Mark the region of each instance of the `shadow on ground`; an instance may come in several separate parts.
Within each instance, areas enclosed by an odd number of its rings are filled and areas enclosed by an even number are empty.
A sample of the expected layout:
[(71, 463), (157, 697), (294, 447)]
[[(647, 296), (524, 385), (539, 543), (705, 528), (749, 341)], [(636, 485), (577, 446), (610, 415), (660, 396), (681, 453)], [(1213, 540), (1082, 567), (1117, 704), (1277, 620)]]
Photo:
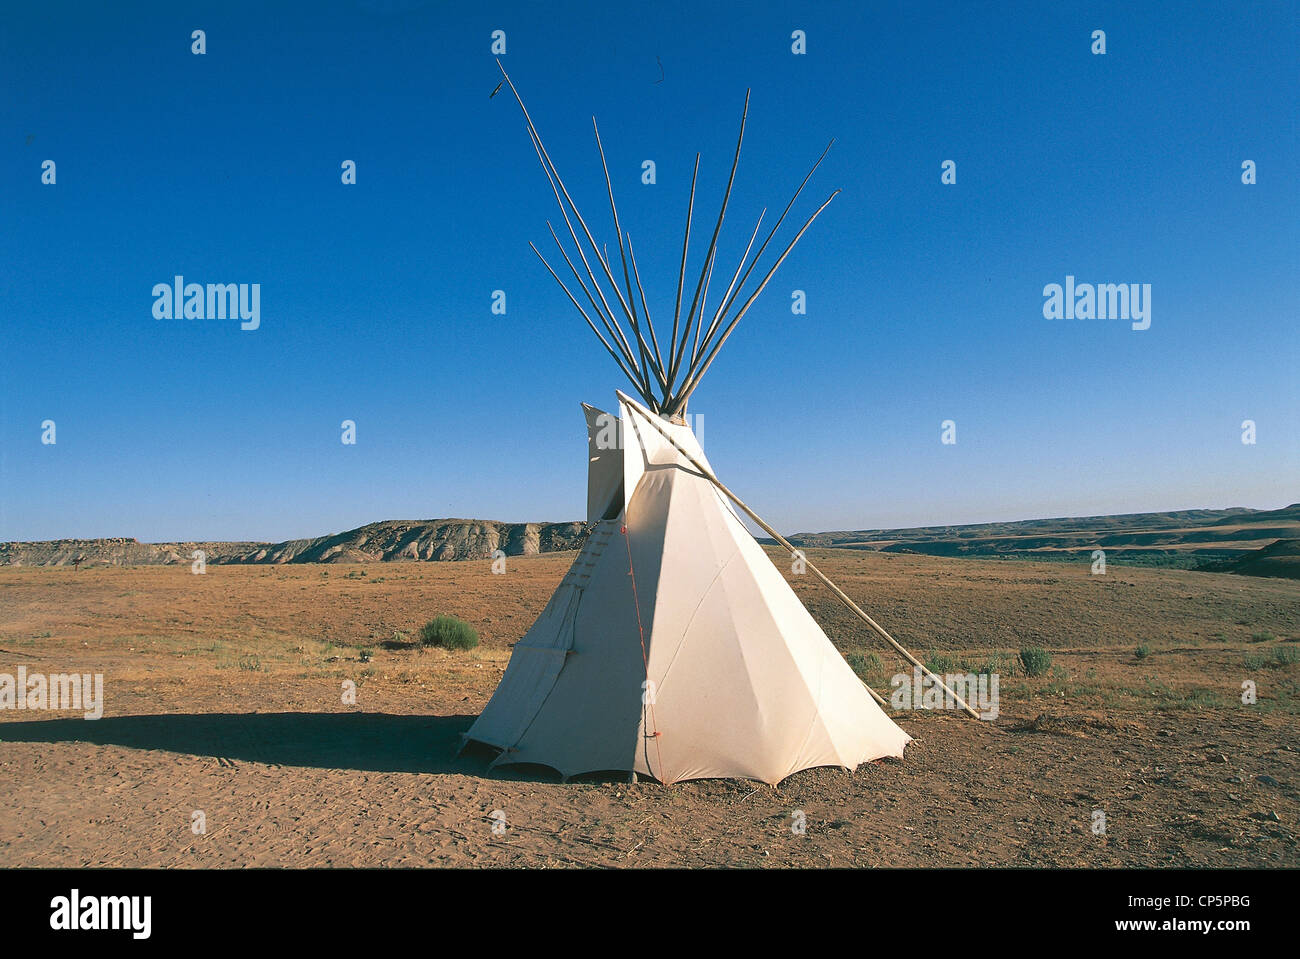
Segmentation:
[(464, 715), (442, 716), (397, 715), (377, 713), (230, 713), (138, 715), (87, 720), (82, 718), (0, 723), (0, 742), (85, 743), (164, 751), (267, 764), (383, 772), (442, 774), (454, 773), (510, 780), (557, 781), (559, 775), (540, 767), (507, 766), (487, 769), (495, 751), (473, 744), (460, 754), (461, 738), (477, 717)]

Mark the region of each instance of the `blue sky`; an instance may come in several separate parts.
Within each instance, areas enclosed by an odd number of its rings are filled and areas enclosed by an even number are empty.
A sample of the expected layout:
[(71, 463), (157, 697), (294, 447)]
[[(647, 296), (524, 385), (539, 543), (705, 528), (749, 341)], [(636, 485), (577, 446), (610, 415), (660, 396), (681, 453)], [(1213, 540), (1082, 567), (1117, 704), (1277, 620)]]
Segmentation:
[[(720, 268), (737, 260), (760, 208), (777, 213), (829, 138), (838, 140), (791, 217), (842, 189), (733, 335), (692, 400), (712, 464), (731, 487), (783, 531), (882, 527), (1237, 505), (1272, 509), (1300, 499), (1300, 257), (1296, 6), (1292, 4), (782, 4), (438, 3), (377, 0), (320, 4), (25, 4), (7, 13), (0, 35), (0, 344), (0, 538), (281, 539), (322, 534), (385, 518), (473, 517), (532, 522), (580, 518), (585, 504), (585, 435), (579, 401), (610, 408), (622, 376), (528, 248), (557, 212), (515, 103), (498, 84), (490, 33), (506, 31), (508, 68), (593, 230), (613, 240), (589, 118), (598, 116), (625, 227), (633, 236), (654, 315), (669, 325), (692, 162), (702, 152), (696, 221), (711, 224), (725, 183), (745, 89), (753, 88), (745, 147), (720, 249)], [(234, 320), (155, 320), (151, 288), (179, 274), (194, 282), (260, 283), (261, 328), (245, 333)], [(1042, 288), (1070, 274), (1080, 282), (1152, 284), (1152, 326), (1136, 332), (1123, 320), (1044, 320)], [(807, 315), (791, 315), (793, 289), (807, 292)], [(342, 420), (357, 422), (356, 446), (340, 443)], [(191, 54), (191, 30), (206, 30), (207, 53)], [(943, 420), (957, 422), (957, 444), (940, 444)], [(1106, 31), (1106, 55), (1090, 53), (1092, 30)], [(1240, 442), (1242, 420), (1257, 422), (1257, 444)], [(342, 161), (357, 162), (357, 184), (340, 183)], [(643, 160), (657, 162), (657, 184), (640, 183)], [(490, 312), (495, 289), (507, 291), (507, 315)], [(1256, 162), (1258, 183), (1241, 183), (1241, 161)], [(807, 54), (791, 53), (793, 30), (807, 32)], [(939, 182), (946, 159), (957, 162), (957, 184)], [(44, 420), (56, 421), (57, 444), (40, 443)], [(42, 161), (56, 161), (56, 184), (41, 184)]]

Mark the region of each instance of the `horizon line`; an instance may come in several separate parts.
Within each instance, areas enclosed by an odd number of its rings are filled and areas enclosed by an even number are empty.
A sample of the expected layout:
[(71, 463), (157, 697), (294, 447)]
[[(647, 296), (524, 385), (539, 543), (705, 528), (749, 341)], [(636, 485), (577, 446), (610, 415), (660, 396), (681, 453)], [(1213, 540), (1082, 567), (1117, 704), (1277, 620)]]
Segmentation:
[[(504, 526), (542, 526), (587, 525), (583, 519), (531, 521), (515, 521), (467, 517), (433, 517), (422, 519), (388, 519), (376, 520), (333, 532), (271, 540), (245, 539), (180, 539), (143, 541), (133, 536), (67, 536), (48, 539), (0, 540), (2, 545), (71, 542), (93, 542), (119, 540), (148, 545), (161, 545), (203, 543), (274, 545), (341, 535), (384, 523), (480, 523)], [(1050, 521), (1072, 521), (1207, 512), (1222, 512), (1269, 513), (1300, 507), (1300, 500), (1279, 507), (1263, 508), (1240, 506), (1206, 506), (1164, 510), (1141, 510), (1130, 512), (1026, 517), (1012, 520), (989, 520), (961, 523), (935, 523), (911, 526), (843, 528), (793, 532), (789, 536), (814, 536), (841, 533), (883, 533), (944, 528), (957, 529), (995, 525)], [(768, 537), (754, 537), (760, 540)]]

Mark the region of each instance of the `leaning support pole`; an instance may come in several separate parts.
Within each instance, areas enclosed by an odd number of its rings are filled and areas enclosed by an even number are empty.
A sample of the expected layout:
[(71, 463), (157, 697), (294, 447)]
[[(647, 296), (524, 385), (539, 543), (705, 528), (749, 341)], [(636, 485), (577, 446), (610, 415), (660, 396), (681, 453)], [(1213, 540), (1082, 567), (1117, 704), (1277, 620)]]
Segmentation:
[[(908, 661), (933, 681), (971, 717), (978, 719), (979, 715), (965, 700), (950, 689), (941, 678), (928, 669), (865, 612), (817, 567), (804, 557), (805, 566), (826, 586), (857, 616)], [(657, 417), (636, 401), (620, 391), (616, 391), (620, 399), (639, 413), (666, 439), (708, 480), (743, 511), (759, 526), (792, 554), (799, 551), (770, 526), (731, 491), (705, 466), (689, 452), (681, 447), (671, 435), (656, 421)]]
[(869, 685), (859, 677), (860, 681), (864, 687), (876, 702), (883, 708), (887, 708), (887, 704), (883, 697), (878, 693)]

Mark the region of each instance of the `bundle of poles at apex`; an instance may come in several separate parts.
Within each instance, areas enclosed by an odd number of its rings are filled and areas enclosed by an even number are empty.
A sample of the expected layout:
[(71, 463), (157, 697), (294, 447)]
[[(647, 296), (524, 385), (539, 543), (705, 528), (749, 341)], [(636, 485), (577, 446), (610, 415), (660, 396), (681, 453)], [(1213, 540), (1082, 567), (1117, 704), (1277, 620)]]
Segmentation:
[(622, 276), (621, 286), (611, 266), (608, 247), (598, 244), (560, 176), (515, 85), (498, 60), (498, 65), (523, 113), (536, 154), (548, 178), (582, 272), (549, 220), (548, 229), (587, 306), (579, 299), (533, 243), (529, 244), (651, 411), (673, 421), (683, 418), (690, 397), (733, 331), (812, 223), (840, 191), (836, 190), (811, 214), (745, 299), (740, 300), (750, 278), (790, 210), (835, 141), (829, 141), (751, 260), (750, 255), (767, 209), (761, 212), (743, 255), (719, 304), (709, 318), (706, 308), (720, 234), (734, 183), (743, 141), (750, 94), (747, 90), (731, 171), (706, 254), (688, 308), (683, 308), (700, 154), (696, 155), (688, 205), (671, 334), (664, 350), (650, 315), (630, 235), (622, 227), (595, 118), (593, 125), (613, 217)]

